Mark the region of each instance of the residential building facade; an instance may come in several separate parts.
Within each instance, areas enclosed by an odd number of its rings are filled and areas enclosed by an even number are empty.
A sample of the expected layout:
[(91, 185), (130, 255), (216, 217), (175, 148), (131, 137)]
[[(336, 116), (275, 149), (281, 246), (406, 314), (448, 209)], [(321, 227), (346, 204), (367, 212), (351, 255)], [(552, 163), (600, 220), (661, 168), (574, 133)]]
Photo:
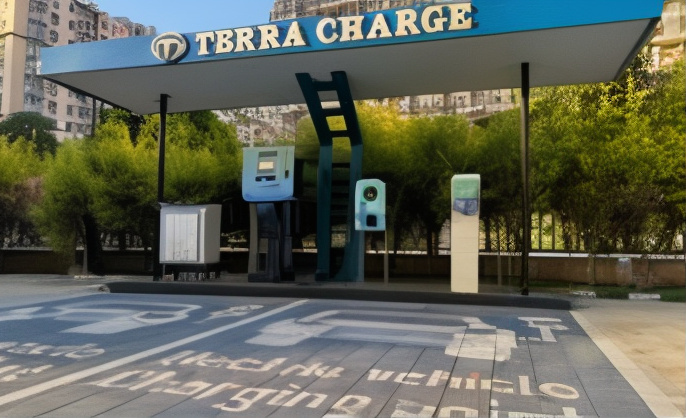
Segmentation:
[(0, 119), (18, 112), (37, 112), (56, 121), (56, 134), (59, 140), (69, 137), (80, 137), (91, 133), (95, 117), (92, 99), (43, 80), (38, 74), (41, 48), (54, 46), (124, 37), (154, 34), (155, 28), (133, 23), (125, 18), (112, 18), (106, 13), (99, 10), (97, 4), (89, 0), (0, 0)]

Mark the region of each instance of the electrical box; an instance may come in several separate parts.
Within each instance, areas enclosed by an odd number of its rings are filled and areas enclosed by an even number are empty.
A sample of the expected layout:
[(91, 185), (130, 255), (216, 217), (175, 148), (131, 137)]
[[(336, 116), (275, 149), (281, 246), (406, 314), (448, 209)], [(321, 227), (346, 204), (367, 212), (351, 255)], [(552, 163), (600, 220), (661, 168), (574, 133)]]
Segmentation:
[(451, 291), (463, 293), (478, 293), (479, 216), (480, 212), (480, 193), (481, 179), (479, 174), (454, 175), (451, 182), (451, 201), (452, 205), (451, 216)]
[(161, 207), (160, 255), (160, 264), (205, 264), (218, 263), (220, 259), (220, 238), (221, 216), (221, 205), (166, 205)]
[(377, 179), (363, 179), (356, 182), (355, 199), (355, 229), (369, 231), (384, 231), (386, 228), (386, 194), (385, 183)]
[(294, 199), (294, 186), (295, 146), (283, 146), (281, 147), (260, 147), (243, 149), (242, 191), (244, 200), (248, 202), (274, 202)]

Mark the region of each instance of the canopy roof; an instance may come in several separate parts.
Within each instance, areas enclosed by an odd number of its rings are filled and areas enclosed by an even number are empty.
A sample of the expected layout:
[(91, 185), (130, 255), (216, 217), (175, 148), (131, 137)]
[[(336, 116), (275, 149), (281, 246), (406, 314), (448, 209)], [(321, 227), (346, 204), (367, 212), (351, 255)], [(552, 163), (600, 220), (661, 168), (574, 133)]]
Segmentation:
[(243, 28), (186, 34), (164, 34), (159, 37), (135, 37), (42, 49), (41, 75), (54, 82), (140, 114), (158, 113), (160, 94), (169, 94), (168, 112), (294, 104), (304, 102), (295, 74), (305, 72), (320, 80), (330, 80), (332, 71), (346, 71), (355, 100), (400, 96), (521, 87), (520, 63), (529, 62), (531, 87), (607, 81), (613, 80), (623, 71), (650, 36), (662, 12), (663, 0), (526, 0), (475, 0), (458, 2), (443, 2), (340, 18), (311, 17)]

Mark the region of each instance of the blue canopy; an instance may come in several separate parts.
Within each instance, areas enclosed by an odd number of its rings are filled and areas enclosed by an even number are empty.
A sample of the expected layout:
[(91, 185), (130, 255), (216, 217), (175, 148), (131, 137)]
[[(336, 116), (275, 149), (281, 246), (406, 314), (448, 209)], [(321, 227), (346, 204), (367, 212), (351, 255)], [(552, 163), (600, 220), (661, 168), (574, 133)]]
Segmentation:
[(41, 50), (41, 75), (57, 83), (140, 114), (158, 113), (160, 94), (169, 94), (169, 112), (303, 103), (303, 98), (295, 74), (305, 72), (316, 78), (329, 79), (332, 71), (346, 71), (353, 95), (356, 100), (399, 96), (520, 87), (520, 63), (529, 62), (531, 86), (575, 84), (613, 80), (621, 73), (652, 34), (662, 12), (663, 0), (529, 0), (525, 2), (508, 0), (439, 1), (366, 14), (361, 16), (311, 17), (246, 27), (185, 34), (166, 33), (158, 37), (136, 37), (48, 48)]

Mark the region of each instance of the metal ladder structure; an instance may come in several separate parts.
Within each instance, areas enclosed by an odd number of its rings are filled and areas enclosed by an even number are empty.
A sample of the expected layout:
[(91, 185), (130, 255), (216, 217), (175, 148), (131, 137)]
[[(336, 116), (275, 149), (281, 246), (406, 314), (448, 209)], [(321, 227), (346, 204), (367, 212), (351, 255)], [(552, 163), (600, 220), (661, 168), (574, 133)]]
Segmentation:
[[(317, 184), (317, 266), (315, 277), (316, 281), (364, 281), (364, 232), (354, 230), (354, 192), (357, 181), (362, 178), (363, 141), (346, 73), (339, 71), (331, 73), (332, 81), (320, 81), (313, 79), (309, 73), (298, 73), (296, 76), (308, 107), (320, 144)], [(349, 138), (351, 150), (349, 167), (344, 167), (333, 163), (333, 138)], [(332, 225), (345, 225), (345, 243), (341, 254), (332, 254)], [(322, 92), (334, 92), (338, 100), (338, 107), (323, 107)], [(345, 130), (331, 130), (328, 118), (342, 117), (345, 122)], [(338, 172), (345, 168), (349, 170), (347, 185), (347, 194), (341, 190), (341, 183), (345, 187), (346, 181), (340, 182), (340, 176), (334, 174), (334, 169)]]

